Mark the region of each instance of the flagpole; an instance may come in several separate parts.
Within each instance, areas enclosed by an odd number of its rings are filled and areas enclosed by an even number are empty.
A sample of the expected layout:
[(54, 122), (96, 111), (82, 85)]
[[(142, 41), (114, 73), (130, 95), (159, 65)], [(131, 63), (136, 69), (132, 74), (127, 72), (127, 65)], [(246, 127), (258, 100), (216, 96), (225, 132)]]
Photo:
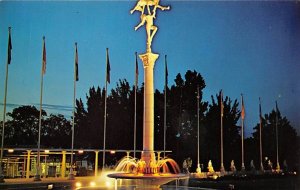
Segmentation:
[(241, 116), (242, 120), (241, 135), (241, 144), (242, 148), (241, 146), (242, 150), (242, 162), (241, 171), (245, 171), (244, 158), (244, 118), (245, 114), (244, 105), (243, 94), (241, 94), (242, 110), (242, 118)]
[(197, 87), (197, 167), (196, 171), (197, 173), (201, 173), (200, 160), (200, 141), (199, 143), (200, 139), (200, 123), (199, 118), (200, 120), (199, 113), (199, 105), (200, 97), (199, 88), (199, 84)]
[[(74, 143), (74, 134), (75, 116), (75, 110), (76, 92), (76, 82), (78, 78), (77, 77), (78, 67), (77, 69), (76, 63), (76, 61), (78, 65), (78, 59), (77, 42), (75, 42), (75, 56), (74, 73), (74, 81), (73, 98), (73, 103), (72, 120), (72, 136), (71, 153), (71, 161), (70, 172), (68, 178), (70, 180), (74, 180), (75, 178), (73, 171), (73, 161)], [(63, 175), (62, 177), (64, 177)]]
[[(11, 56), (10, 51), (9, 53), (11, 47), (8, 44), (8, 54), (6, 66), (6, 70), (5, 85), (4, 97), (3, 106), (3, 116), (2, 129), (1, 146), (0, 164), (0, 183), (4, 183), (5, 182), (4, 179), (2, 164), (3, 158), (4, 139), (5, 125), (6, 114), (6, 110), (7, 92), (8, 74), (8, 66), (10, 62), (11, 57), (8, 56)], [(9, 41), (10, 39), (11, 27), (8, 27), (9, 35)], [(10, 43), (10, 42), (11, 41), (7, 42)]]
[(166, 117), (167, 119), (166, 110), (167, 106), (165, 105), (167, 105), (166, 100), (167, 102), (167, 55), (165, 55), (165, 82), (164, 97), (164, 158), (166, 155), (166, 129), (167, 131), (166, 122)]
[(136, 112), (137, 96), (136, 98), (137, 94), (137, 76), (138, 78), (137, 74), (138, 72), (137, 68), (138, 70), (137, 65), (137, 52), (135, 52), (136, 63), (135, 76), (135, 88), (134, 92), (135, 96), (134, 101), (134, 159), (136, 156), (136, 119), (137, 115)]
[(43, 36), (43, 51), (42, 49), (43, 55), (42, 60), (41, 75), (40, 92), (40, 105), (39, 120), (38, 137), (38, 144), (37, 157), (36, 174), (33, 180), (36, 181), (41, 181), (40, 174), (40, 145), (41, 131), (41, 127), (42, 111), (42, 107), (43, 89), (43, 84), (44, 66), (44, 52), (45, 40), (45, 36)]
[(261, 99), (259, 96), (259, 105), (260, 119), (259, 134), (260, 150), (260, 170), (263, 171), (264, 171), (264, 169), (262, 159), (262, 123), (261, 108)]
[(223, 161), (223, 114), (224, 110), (222, 109), (224, 109), (223, 102), (223, 93), (221, 89), (220, 104), (221, 102), (221, 119), (220, 117), (221, 122), (220, 120), (221, 126), (221, 136), (220, 134), (221, 138), (221, 163), (220, 172), (223, 173), (225, 172)]
[(280, 170), (279, 158), (278, 151), (279, 153), (278, 148), (279, 148), (278, 145), (278, 110), (277, 101), (275, 102), (276, 104), (276, 159), (277, 163), (276, 167), (276, 171), (279, 172)]
[(104, 104), (105, 102), (104, 115), (104, 130), (103, 147), (103, 161), (102, 166), (104, 171), (105, 165), (105, 159), (106, 143), (106, 127), (107, 111), (107, 88), (108, 66), (108, 48), (106, 48), (106, 72), (105, 93), (105, 100)]

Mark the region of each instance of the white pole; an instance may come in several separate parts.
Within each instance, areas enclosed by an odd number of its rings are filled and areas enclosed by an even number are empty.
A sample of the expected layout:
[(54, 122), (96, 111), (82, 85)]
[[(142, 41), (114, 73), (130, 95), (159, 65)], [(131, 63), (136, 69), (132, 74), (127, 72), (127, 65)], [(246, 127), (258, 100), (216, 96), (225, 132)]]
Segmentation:
[[(8, 67), (9, 61), (7, 57), (6, 69), (5, 86), (4, 94), (3, 109), (3, 116), (2, 129), (1, 146), (0, 164), (0, 183), (4, 183), (4, 178), (2, 166), (3, 156), (4, 141), (5, 129), (5, 125), (6, 117), (5, 119), (6, 113), (6, 107), (7, 95), (7, 91), (8, 75)], [(8, 28), (9, 32), (9, 36), (10, 38), (11, 27)], [(10, 51), (9, 48), (8, 51)]]
[(102, 167), (104, 171), (105, 165), (105, 159), (106, 143), (106, 127), (107, 111), (107, 84), (108, 70), (107, 66), (108, 68), (108, 48), (106, 48), (106, 77), (105, 82), (106, 80), (105, 87), (105, 100), (104, 117), (104, 132), (103, 136), (104, 134), (103, 143), (103, 160)]
[(199, 84), (197, 87), (197, 167), (196, 171), (197, 173), (201, 173), (200, 160), (200, 120), (199, 107), (200, 95), (199, 88)]
[(260, 149), (260, 170), (263, 171), (264, 171), (263, 163), (262, 158), (262, 122), (261, 107), (261, 100), (259, 97), (259, 104), (260, 120), (259, 133)]
[(75, 110), (76, 92), (76, 87), (77, 75), (78, 69), (76, 64), (78, 64), (78, 61), (77, 42), (75, 42), (75, 56), (74, 73), (74, 81), (73, 98), (73, 103), (72, 120), (72, 136), (71, 153), (71, 161), (70, 172), (68, 178), (69, 180), (73, 180), (75, 179), (73, 171), (73, 161), (74, 143), (74, 133), (75, 115)]
[(243, 171), (245, 170), (244, 159), (244, 113), (245, 115), (244, 110), (245, 112), (244, 107), (244, 105), (243, 94), (241, 94), (242, 110), (242, 119), (241, 134), (241, 144), (242, 148), (241, 146), (242, 150), (242, 163), (241, 170)]
[[(43, 89), (43, 76), (44, 74), (43, 57), (42, 55), (42, 60), (41, 75), (40, 92), (40, 108), (39, 117), (38, 140), (38, 144), (37, 157), (36, 174), (34, 177), (34, 181), (39, 181), (41, 180), (40, 175), (40, 146), (41, 130), (42, 111), (42, 105)], [(45, 36), (44, 38), (43, 36), (43, 50), (41, 51), (44, 51)], [(43, 53), (44, 55), (44, 52)]]
[(220, 120), (221, 126), (221, 136), (220, 134), (221, 138), (221, 163), (220, 172), (223, 173), (225, 172), (223, 161), (223, 117), (224, 113), (223, 98), (223, 93), (221, 89), (220, 101), (221, 105), (221, 119), (220, 117), (221, 122)]
[[(138, 71), (136, 70), (138, 69), (136, 64), (135, 77), (135, 88), (134, 92), (135, 96), (134, 101), (134, 159), (136, 156), (136, 120), (137, 114), (136, 115), (137, 108), (136, 110), (137, 98), (137, 76), (138, 78), (137, 73)], [(135, 52), (136, 62), (137, 65), (137, 52)]]
[(165, 55), (165, 76), (166, 74), (165, 78), (165, 82), (164, 97), (164, 158), (166, 155), (166, 132), (167, 128), (166, 123), (167, 115), (166, 111), (167, 107), (166, 104), (167, 106), (167, 64), (166, 66), (167, 62), (167, 55)]
[(276, 167), (276, 171), (279, 172), (280, 170), (279, 157), (278, 152), (279, 152), (278, 148), (279, 150), (278, 143), (278, 111), (277, 100), (276, 103), (276, 161), (277, 163)]

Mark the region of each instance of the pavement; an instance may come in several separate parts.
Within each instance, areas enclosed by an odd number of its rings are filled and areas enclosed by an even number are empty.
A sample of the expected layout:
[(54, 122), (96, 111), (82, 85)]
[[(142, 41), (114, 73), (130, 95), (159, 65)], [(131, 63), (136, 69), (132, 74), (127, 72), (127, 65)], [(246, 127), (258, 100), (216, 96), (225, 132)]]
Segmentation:
[(98, 186), (104, 182), (105, 178), (100, 176), (98, 177), (87, 176), (89, 177), (77, 177), (73, 180), (69, 180), (67, 177), (63, 178), (57, 178), (53, 177), (45, 178), (41, 178), (41, 181), (35, 181), (31, 178), (27, 179), (23, 178), (5, 179), (5, 183), (0, 183), (0, 190), (4, 189), (7, 190), (27, 190), (32, 189), (36, 190), (49, 189), (66, 189), (70, 190), (71, 189), (75, 189), (84, 186)]

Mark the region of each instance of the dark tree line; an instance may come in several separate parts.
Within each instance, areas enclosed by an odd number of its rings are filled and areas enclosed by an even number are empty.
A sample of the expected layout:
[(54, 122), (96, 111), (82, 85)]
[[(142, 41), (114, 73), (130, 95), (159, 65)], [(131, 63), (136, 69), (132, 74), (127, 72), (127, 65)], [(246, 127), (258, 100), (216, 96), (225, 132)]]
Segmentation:
[[(175, 79), (175, 84), (167, 88), (167, 149), (173, 152), (167, 154), (180, 164), (189, 156), (193, 161), (193, 168), (196, 168), (197, 156), (197, 86), (200, 90), (199, 105), (200, 139), (200, 161), (206, 166), (211, 159), (215, 168), (220, 169), (220, 95), (211, 96), (211, 104), (202, 100), (203, 90), (206, 86), (205, 82), (200, 73), (188, 70), (183, 77), (179, 73)], [(112, 149), (133, 150), (134, 127), (134, 88), (124, 79), (118, 81), (115, 88), (108, 93), (107, 102), (107, 116), (106, 149)], [(91, 87), (86, 95), (86, 100), (76, 99), (75, 124), (75, 148), (88, 148), (103, 149), (104, 106), (105, 90), (98, 87)], [(5, 146), (15, 146), (19, 147), (30, 146), (35, 147), (37, 143), (39, 110), (32, 106), (21, 106), (8, 113), (9, 118), (6, 124), (5, 133)], [(241, 141), (239, 121), (241, 115), (238, 101), (225, 96), (223, 101), (224, 109), (223, 125), (224, 141), (224, 160), (225, 168), (229, 169), (231, 160), (235, 160), (236, 165), (239, 170), (241, 159)], [(41, 146), (57, 148), (71, 148), (71, 122), (62, 115), (49, 115), (43, 110)], [(299, 165), (299, 137), (287, 119), (278, 113), (279, 147), (279, 158), (281, 165), (284, 159), (291, 166)], [(276, 112), (273, 110), (263, 117), (263, 148), (264, 156), (268, 156), (272, 161), (276, 162), (275, 126)], [(164, 112), (164, 93), (156, 90), (154, 95), (155, 103), (154, 117), (155, 145), (155, 150), (163, 150)], [(254, 160), (257, 167), (259, 162), (259, 153), (258, 124), (254, 129), (253, 136), (245, 140), (245, 165), (249, 166), (250, 160)], [(143, 85), (137, 89), (137, 149), (142, 151), (143, 115), (143, 93), (144, 89)], [(112, 158), (108, 158), (108, 162), (112, 162)]]
[[(15, 109), (10, 113), (6, 113), (10, 118), (5, 125), (5, 146), (10, 147), (32, 147), (36, 148), (38, 136), (39, 110), (32, 106), (21, 106)], [(48, 118), (45, 111), (43, 109), (42, 113), (43, 119), (42, 118), (41, 139), (41, 145), (44, 147), (59, 147), (64, 148), (69, 147), (71, 140), (71, 124), (62, 114), (55, 115), (51, 114)]]

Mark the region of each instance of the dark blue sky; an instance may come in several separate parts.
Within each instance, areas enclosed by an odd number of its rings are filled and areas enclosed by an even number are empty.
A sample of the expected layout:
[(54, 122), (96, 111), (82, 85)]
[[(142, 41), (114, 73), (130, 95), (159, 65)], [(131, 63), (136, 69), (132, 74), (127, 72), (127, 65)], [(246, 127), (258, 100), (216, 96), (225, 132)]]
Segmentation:
[[(161, 1), (161, 5), (171, 5), (171, 10), (163, 12), (158, 9), (155, 24), (159, 28), (153, 42), (152, 50), (160, 55), (155, 67), (155, 88), (162, 91), (164, 83), (164, 55), (168, 54), (169, 84), (173, 84), (173, 80), (178, 73), (184, 74), (188, 69), (197, 71), (204, 77), (206, 84), (204, 91), (204, 100), (210, 101), (210, 96), (215, 95), (222, 88), (225, 94), (231, 98), (240, 100), (240, 93), (244, 94), (246, 113), (245, 125), (247, 136), (251, 134), (253, 126), (259, 121), (258, 114), (258, 97), (262, 98), (262, 113), (269, 113), (275, 106), (276, 99), (283, 115), (287, 117), (295, 128), (300, 132), (300, 86), (298, 74), (300, 70), (300, 3), (295, 2), (263, 1)], [(111, 76), (111, 83), (108, 88), (114, 88), (118, 80), (126, 78), (132, 85), (134, 81), (134, 52), (144, 53), (146, 36), (144, 28), (134, 31), (134, 27), (138, 24), (140, 20), (138, 11), (130, 16), (129, 10), (135, 5), (135, 1), (69, 1), (61, 2), (39, 1), (26, 2), (16, 1), (1, 1), (0, 6), (0, 73), (0, 100), (3, 101), (5, 69), (7, 46), (7, 27), (12, 26), (12, 40), (13, 44), (12, 61), (9, 70), (8, 103), (18, 105), (39, 103), (42, 36), (46, 35), (47, 61), (47, 70), (44, 79), (44, 103), (49, 104), (47, 108), (55, 113), (63, 113), (70, 117), (73, 91), (74, 41), (78, 42), (79, 62), (79, 81), (77, 85), (77, 98), (84, 98), (89, 88), (94, 85), (103, 87), (105, 80), (105, 47), (110, 48)], [(143, 73), (140, 69), (139, 81), (140, 85), (143, 78)], [(1, 105), (0, 112), (2, 117), (3, 108)]]

